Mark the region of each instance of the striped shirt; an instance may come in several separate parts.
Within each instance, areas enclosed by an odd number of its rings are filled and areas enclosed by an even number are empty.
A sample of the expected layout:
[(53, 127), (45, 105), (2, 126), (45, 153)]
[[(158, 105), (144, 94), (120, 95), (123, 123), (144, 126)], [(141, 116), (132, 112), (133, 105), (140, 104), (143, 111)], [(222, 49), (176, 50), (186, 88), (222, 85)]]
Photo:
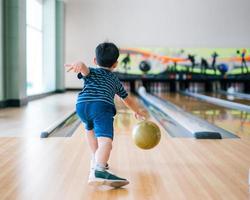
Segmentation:
[(95, 102), (100, 101), (108, 103), (114, 105), (114, 98), (115, 94), (124, 99), (128, 96), (128, 94), (124, 88), (122, 84), (116, 75), (107, 69), (101, 68), (89, 68), (90, 72), (87, 76), (83, 77), (84, 82), (84, 86), (82, 91), (78, 94), (77, 104), (80, 103), (89, 101), (93, 101)]

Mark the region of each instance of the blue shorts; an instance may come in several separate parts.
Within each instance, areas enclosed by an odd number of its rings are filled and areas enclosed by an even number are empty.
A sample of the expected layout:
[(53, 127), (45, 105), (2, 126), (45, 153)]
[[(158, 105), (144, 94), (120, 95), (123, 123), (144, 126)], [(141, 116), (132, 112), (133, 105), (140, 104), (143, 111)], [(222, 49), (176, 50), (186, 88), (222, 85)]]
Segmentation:
[(90, 130), (94, 130), (96, 138), (97, 137), (107, 137), (113, 139), (113, 123), (116, 112), (115, 106), (112, 105), (104, 102), (84, 102), (76, 105), (76, 111), (81, 120), (85, 125), (85, 129)]

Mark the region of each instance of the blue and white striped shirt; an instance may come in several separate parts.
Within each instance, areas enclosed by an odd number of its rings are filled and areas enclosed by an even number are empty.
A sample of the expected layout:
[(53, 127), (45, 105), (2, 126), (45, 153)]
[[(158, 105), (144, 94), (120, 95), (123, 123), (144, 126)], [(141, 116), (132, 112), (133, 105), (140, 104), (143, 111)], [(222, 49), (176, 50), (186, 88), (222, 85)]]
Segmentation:
[(122, 84), (116, 75), (107, 69), (101, 68), (89, 68), (90, 72), (87, 76), (83, 77), (84, 82), (84, 86), (82, 91), (78, 94), (77, 104), (80, 103), (89, 101), (93, 101), (95, 102), (100, 101), (108, 103), (114, 105), (114, 98), (115, 94), (124, 99), (128, 96), (128, 94), (124, 88)]

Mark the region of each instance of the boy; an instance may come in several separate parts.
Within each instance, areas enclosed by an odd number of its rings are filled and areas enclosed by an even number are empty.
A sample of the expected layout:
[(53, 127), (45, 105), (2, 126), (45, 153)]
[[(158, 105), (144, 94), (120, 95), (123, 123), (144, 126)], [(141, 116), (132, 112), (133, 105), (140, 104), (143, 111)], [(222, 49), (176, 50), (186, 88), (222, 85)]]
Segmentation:
[(145, 118), (147, 115), (147, 111), (139, 109), (139, 107), (127, 93), (116, 75), (112, 71), (117, 67), (119, 54), (118, 48), (112, 43), (102, 43), (97, 46), (95, 51), (96, 57), (94, 58), (94, 62), (97, 66), (97, 68), (88, 68), (84, 63), (80, 62), (65, 66), (69, 68), (68, 72), (72, 70), (77, 73), (81, 73), (84, 80), (84, 89), (79, 93), (76, 106), (77, 113), (85, 125), (87, 140), (93, 155), (89, 180), (89, 184), (94, 185), (99, 185), (103, 184), (115, 187), (120, 187), (128, 184), (129, 182), (125, 179), (112, 174), (106, 170), (108, 167), (107, 163), (109, 158), (112, 147), (113, 135), (113, 117), (115, 116), (116, 112), (114, 101), (115, 93), (122, 99), (126, 106), (135, 112), (136, 118)]

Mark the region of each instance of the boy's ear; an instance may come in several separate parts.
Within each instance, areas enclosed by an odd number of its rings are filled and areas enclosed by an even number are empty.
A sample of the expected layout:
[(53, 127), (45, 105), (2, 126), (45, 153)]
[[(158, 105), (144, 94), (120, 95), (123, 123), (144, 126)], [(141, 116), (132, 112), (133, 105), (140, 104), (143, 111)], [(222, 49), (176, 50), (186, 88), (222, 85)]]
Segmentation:
[(118, 64), (118, 61), (116, 61), (112, 66), (112, 68), (116, 68)]
[(95, 65), (98, 65), (97, 62), (96, 56), (95, 58), (94, 56), (94, 60), (93, 60)]

